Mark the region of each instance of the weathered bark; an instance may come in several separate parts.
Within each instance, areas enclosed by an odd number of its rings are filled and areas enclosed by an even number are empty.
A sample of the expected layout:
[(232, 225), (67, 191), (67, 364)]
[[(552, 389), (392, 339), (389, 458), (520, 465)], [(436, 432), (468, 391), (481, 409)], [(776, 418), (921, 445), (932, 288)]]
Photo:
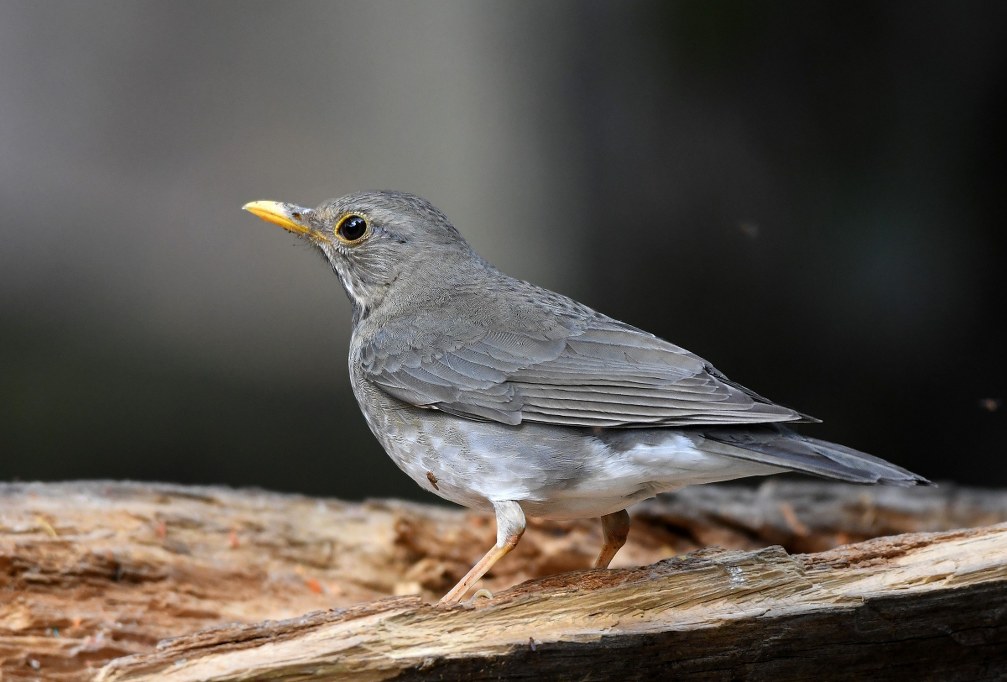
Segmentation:
[[(1007, 520), (1007, 494), (974, 490), (870, 488), (821, 483), (770, 481), (758, 488), (704, 486), (637, 507), (630, 541), (613, 566), (644, 565), (711, 543), (723, 546), (637, 569), (574, 572), (529, 583), (468, 606), (443, 609), (414, 597), (373, 602), (380, 597), (418, 592), (428, 601), (447, 588), (493, 541), (493, 521), (478, 513), (400, 502), (347, 503), (246, 490), (100, 482), (0, 485), (0, 675), (5, 679), (89, 679), (104, 663), (103, 679), (303, 679), (309, 676), (527, 678), (552, 675), (576, 679), (652, 677), (658, 669), (681, 677), (801, 679), (817, 671), (879, 672), (977, 680), (1007, 673), (1007, 527), (992, 525)], [(499, 565), (485, 585), (495, 592), (528, 578), (587, 568), (601, 541), (596, 523), (533, 523), (516, 551)], [(838, 544), (898, 532), (907, 534), (833, 549)], [(158, 640), (181, 636), (156, 649)]]

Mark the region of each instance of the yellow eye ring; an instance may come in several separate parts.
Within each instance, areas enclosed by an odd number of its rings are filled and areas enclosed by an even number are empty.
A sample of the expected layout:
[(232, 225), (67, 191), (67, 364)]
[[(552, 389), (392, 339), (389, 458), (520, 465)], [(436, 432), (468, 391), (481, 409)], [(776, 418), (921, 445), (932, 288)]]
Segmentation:
[(342, 244), (353, 246), (360, 243), (370, 236), (371, 232), (370, 224), (366, 217), (356, 213), (346, 213), (337, 222), (333, 233)]

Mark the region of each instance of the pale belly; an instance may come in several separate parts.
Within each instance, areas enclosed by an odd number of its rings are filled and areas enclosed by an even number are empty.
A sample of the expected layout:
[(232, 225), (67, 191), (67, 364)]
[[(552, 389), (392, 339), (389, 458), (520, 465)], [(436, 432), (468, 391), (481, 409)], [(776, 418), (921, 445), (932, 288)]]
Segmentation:
[(371, 429), (394, 462), (421, 487), (452, 502), (475, 509), (491, 509), (491, 501), (515, 500), (529, 517), (568, 519), (595, 517), (621, 510), (636, 502), (684, 486), (780, 472), (778, 468), (699, 451), (694, 438), (673, 430), (652, 430), (647, 444), (613, 447), (587, 429), (528, 423), (517, 426), (465, 420), (434, 410), (425, 410), (405, 405), (382, 394), (360, 404)]

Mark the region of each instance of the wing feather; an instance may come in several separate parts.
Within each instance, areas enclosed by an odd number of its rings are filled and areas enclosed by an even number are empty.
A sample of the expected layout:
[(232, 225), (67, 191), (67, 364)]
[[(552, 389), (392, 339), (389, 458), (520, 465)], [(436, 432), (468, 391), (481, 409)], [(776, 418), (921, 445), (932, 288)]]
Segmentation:
[[(421, 343), (407, 333), (394, 334), (386, 328), (362, 345), (359, 357), (367, 378), (392, 396), (416, 406), (435, 408), (463, 417), (512, 424), (528, 421), (589, 427), (639, 427), (786, 422), (811, 419), (788, 408), (777, 405), (728, 380), (703, 359), (657, 337), (584, 308), (586, 315), (557, 314), (550, 309), (547, 325), (513, 324), (514, 329), (489, 329), (478, 320), (452, 320), (444, 332), (424, 335)], [(501, 316), (486, 315), (498, 322)]]

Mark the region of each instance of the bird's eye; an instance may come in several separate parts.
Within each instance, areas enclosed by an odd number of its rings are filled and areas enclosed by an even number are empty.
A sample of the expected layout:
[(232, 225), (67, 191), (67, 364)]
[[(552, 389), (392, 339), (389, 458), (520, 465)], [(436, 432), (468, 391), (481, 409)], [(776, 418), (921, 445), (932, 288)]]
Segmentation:
[(336, 236), (345, 244), (353, 245), (360, 242), (369, 232), (369, 226), (367, 221), (364, 217), (354, 214), (347, 214), (338, 221), (335, 231)]

